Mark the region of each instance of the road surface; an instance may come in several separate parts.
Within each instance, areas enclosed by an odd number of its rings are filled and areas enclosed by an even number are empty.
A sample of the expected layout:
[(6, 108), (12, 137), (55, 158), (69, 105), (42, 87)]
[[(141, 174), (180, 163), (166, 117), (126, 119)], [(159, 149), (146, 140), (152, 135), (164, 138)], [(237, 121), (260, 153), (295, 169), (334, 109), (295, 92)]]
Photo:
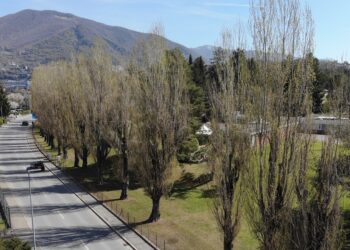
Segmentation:
[[(111, 215), (106, 213), (101, 205), (91, 203), (96, 202), (85, 193), (86, 198), (89, 203), (84, 203), (77, 193), (77, 186), (71, 187), (67, 184), (50, 171), (33, 171), (30, 175), (34, 213), (34, 223), (36, 230), (36, 241), (37, 249), (82, 249), (86, 250), (123, 249), (152, 249), (143, 240), (122, 224), (115, 218), (110, 218), (113, 229), (114, 223), (123, 225), (123, 232), (118, 236), (95, 211), (101, 211), (108, 221)], [(31, 128), (21, 126), (22, 119), (29, 120), (29, 116), (15, 120), (0, 128), (0, 188), (5, 194), (6, 200), (11, 209), (12, 232), (33, 244), (30, 202), (29, 197), (29, 180), (26, 169), (31, 162), (43, 159), (43, 155), (36, 148), (31, 138)], [(128, 244), (130, 236), (134, 242)], [(96, 209), (91, 209), (94, 205)]]

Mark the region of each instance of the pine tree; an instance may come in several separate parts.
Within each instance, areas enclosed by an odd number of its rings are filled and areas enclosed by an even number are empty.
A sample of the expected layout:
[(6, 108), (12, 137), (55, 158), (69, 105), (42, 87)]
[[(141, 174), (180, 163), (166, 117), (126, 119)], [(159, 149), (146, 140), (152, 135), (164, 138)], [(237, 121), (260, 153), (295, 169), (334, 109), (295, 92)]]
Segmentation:
[(316, 58), (313, 59), (313, 64), (315, 75), (315, 79), (313, 83), (312, 90), (312, 98), (313, 102), (312, 109), (313, 113), (320, 113), (322, 110), (322, 90), (323, 92), (322, 85), (322, 74), (319, 67), (319, 60)]
[(193, 61), (191, 53), (189, 56), (188, 62), (189, 60), (189, 65), (192, 65)]
[(0, 85), (0, 117), (7, 117), (10, 113), (10, 105), (5, 92), (1, 84)]

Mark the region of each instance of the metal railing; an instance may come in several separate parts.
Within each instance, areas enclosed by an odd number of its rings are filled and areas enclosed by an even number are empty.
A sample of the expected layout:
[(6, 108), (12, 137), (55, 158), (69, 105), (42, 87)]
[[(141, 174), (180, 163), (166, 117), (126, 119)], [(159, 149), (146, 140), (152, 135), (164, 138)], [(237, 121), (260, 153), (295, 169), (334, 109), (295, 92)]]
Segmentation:
[(118, 202), (109, 199), (109, 197), (105, 197), (103, 192), (90, 192), (99, 201), (110, 209), (110, 211), (120, 218), (130, 227), (139, 234), (141, 235), (154, 244), (158, 249), (163, 250), (176, 250), (171, 245), (167, 244), (165, 239), (159, 235), (160, 234), (151, 229), (150, 225), (148, 223), (142, 222), (144, 220), (141, 218), (137, 218), (124, 209), (120, 206), (118, 206)]

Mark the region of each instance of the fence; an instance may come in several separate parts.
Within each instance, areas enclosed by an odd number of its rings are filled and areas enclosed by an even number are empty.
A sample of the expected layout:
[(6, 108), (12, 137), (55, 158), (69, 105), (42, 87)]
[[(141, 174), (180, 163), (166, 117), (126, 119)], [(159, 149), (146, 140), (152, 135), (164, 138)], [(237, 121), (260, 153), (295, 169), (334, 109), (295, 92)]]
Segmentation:
[(11, 213), (10, 208), (7, 203), (5, 198), (5, 194), (1, 191), (0, 192), (0, 199), (1, 207), (1, 211), (8, 227), (11, 227)]
[(163, 250), (172, 250), (176, 249), (166, 244), (166, 240), (159, 236), (159, 234), (150, 229), (150, 227), (147, 223), (143, 223), (142, 219), (136, 218), (126, 211), (121, 207), (120, 207), (116, 201), (112, 201), (109, 199), (105, 199), (108, 197), (105, 197), (103, 193), (93, 193), (91, 194), (95, 196), (95, 198), (101, 202), (106, 206), (116, 215), (124, 221), (129, 227), (133, 228), (136, 232), (144, 237), (153, 243), (158, 249)]

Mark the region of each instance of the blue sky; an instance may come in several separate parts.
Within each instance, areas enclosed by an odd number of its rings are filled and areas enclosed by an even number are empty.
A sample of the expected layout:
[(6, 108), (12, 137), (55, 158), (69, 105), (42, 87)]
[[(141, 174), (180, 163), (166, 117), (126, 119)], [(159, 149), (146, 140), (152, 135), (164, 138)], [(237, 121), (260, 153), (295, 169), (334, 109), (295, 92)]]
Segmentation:
[[(238, 21), (245, 22), (249, 19), (249, 0), (0, 0), (0, 17), (9, 14), (25, 9), (35, 9), (39, 10), (48, 9), (71, 13), (111, 25), (124, 27), (146, 33), (154, 23), (162, 23), (165, 28), (166, 37), (189, 47), (195, 47), (203, 45), (216, 45), (221, 29), (233, 27)], [(321, 0), (302, 0), (309, 5), (314, 15), (316, 30), (316, 56), (322, 58), (346, 59), (350, 62), (350, 20), (349, 16), (350, 0), (335, 0), (331, 1)]]

